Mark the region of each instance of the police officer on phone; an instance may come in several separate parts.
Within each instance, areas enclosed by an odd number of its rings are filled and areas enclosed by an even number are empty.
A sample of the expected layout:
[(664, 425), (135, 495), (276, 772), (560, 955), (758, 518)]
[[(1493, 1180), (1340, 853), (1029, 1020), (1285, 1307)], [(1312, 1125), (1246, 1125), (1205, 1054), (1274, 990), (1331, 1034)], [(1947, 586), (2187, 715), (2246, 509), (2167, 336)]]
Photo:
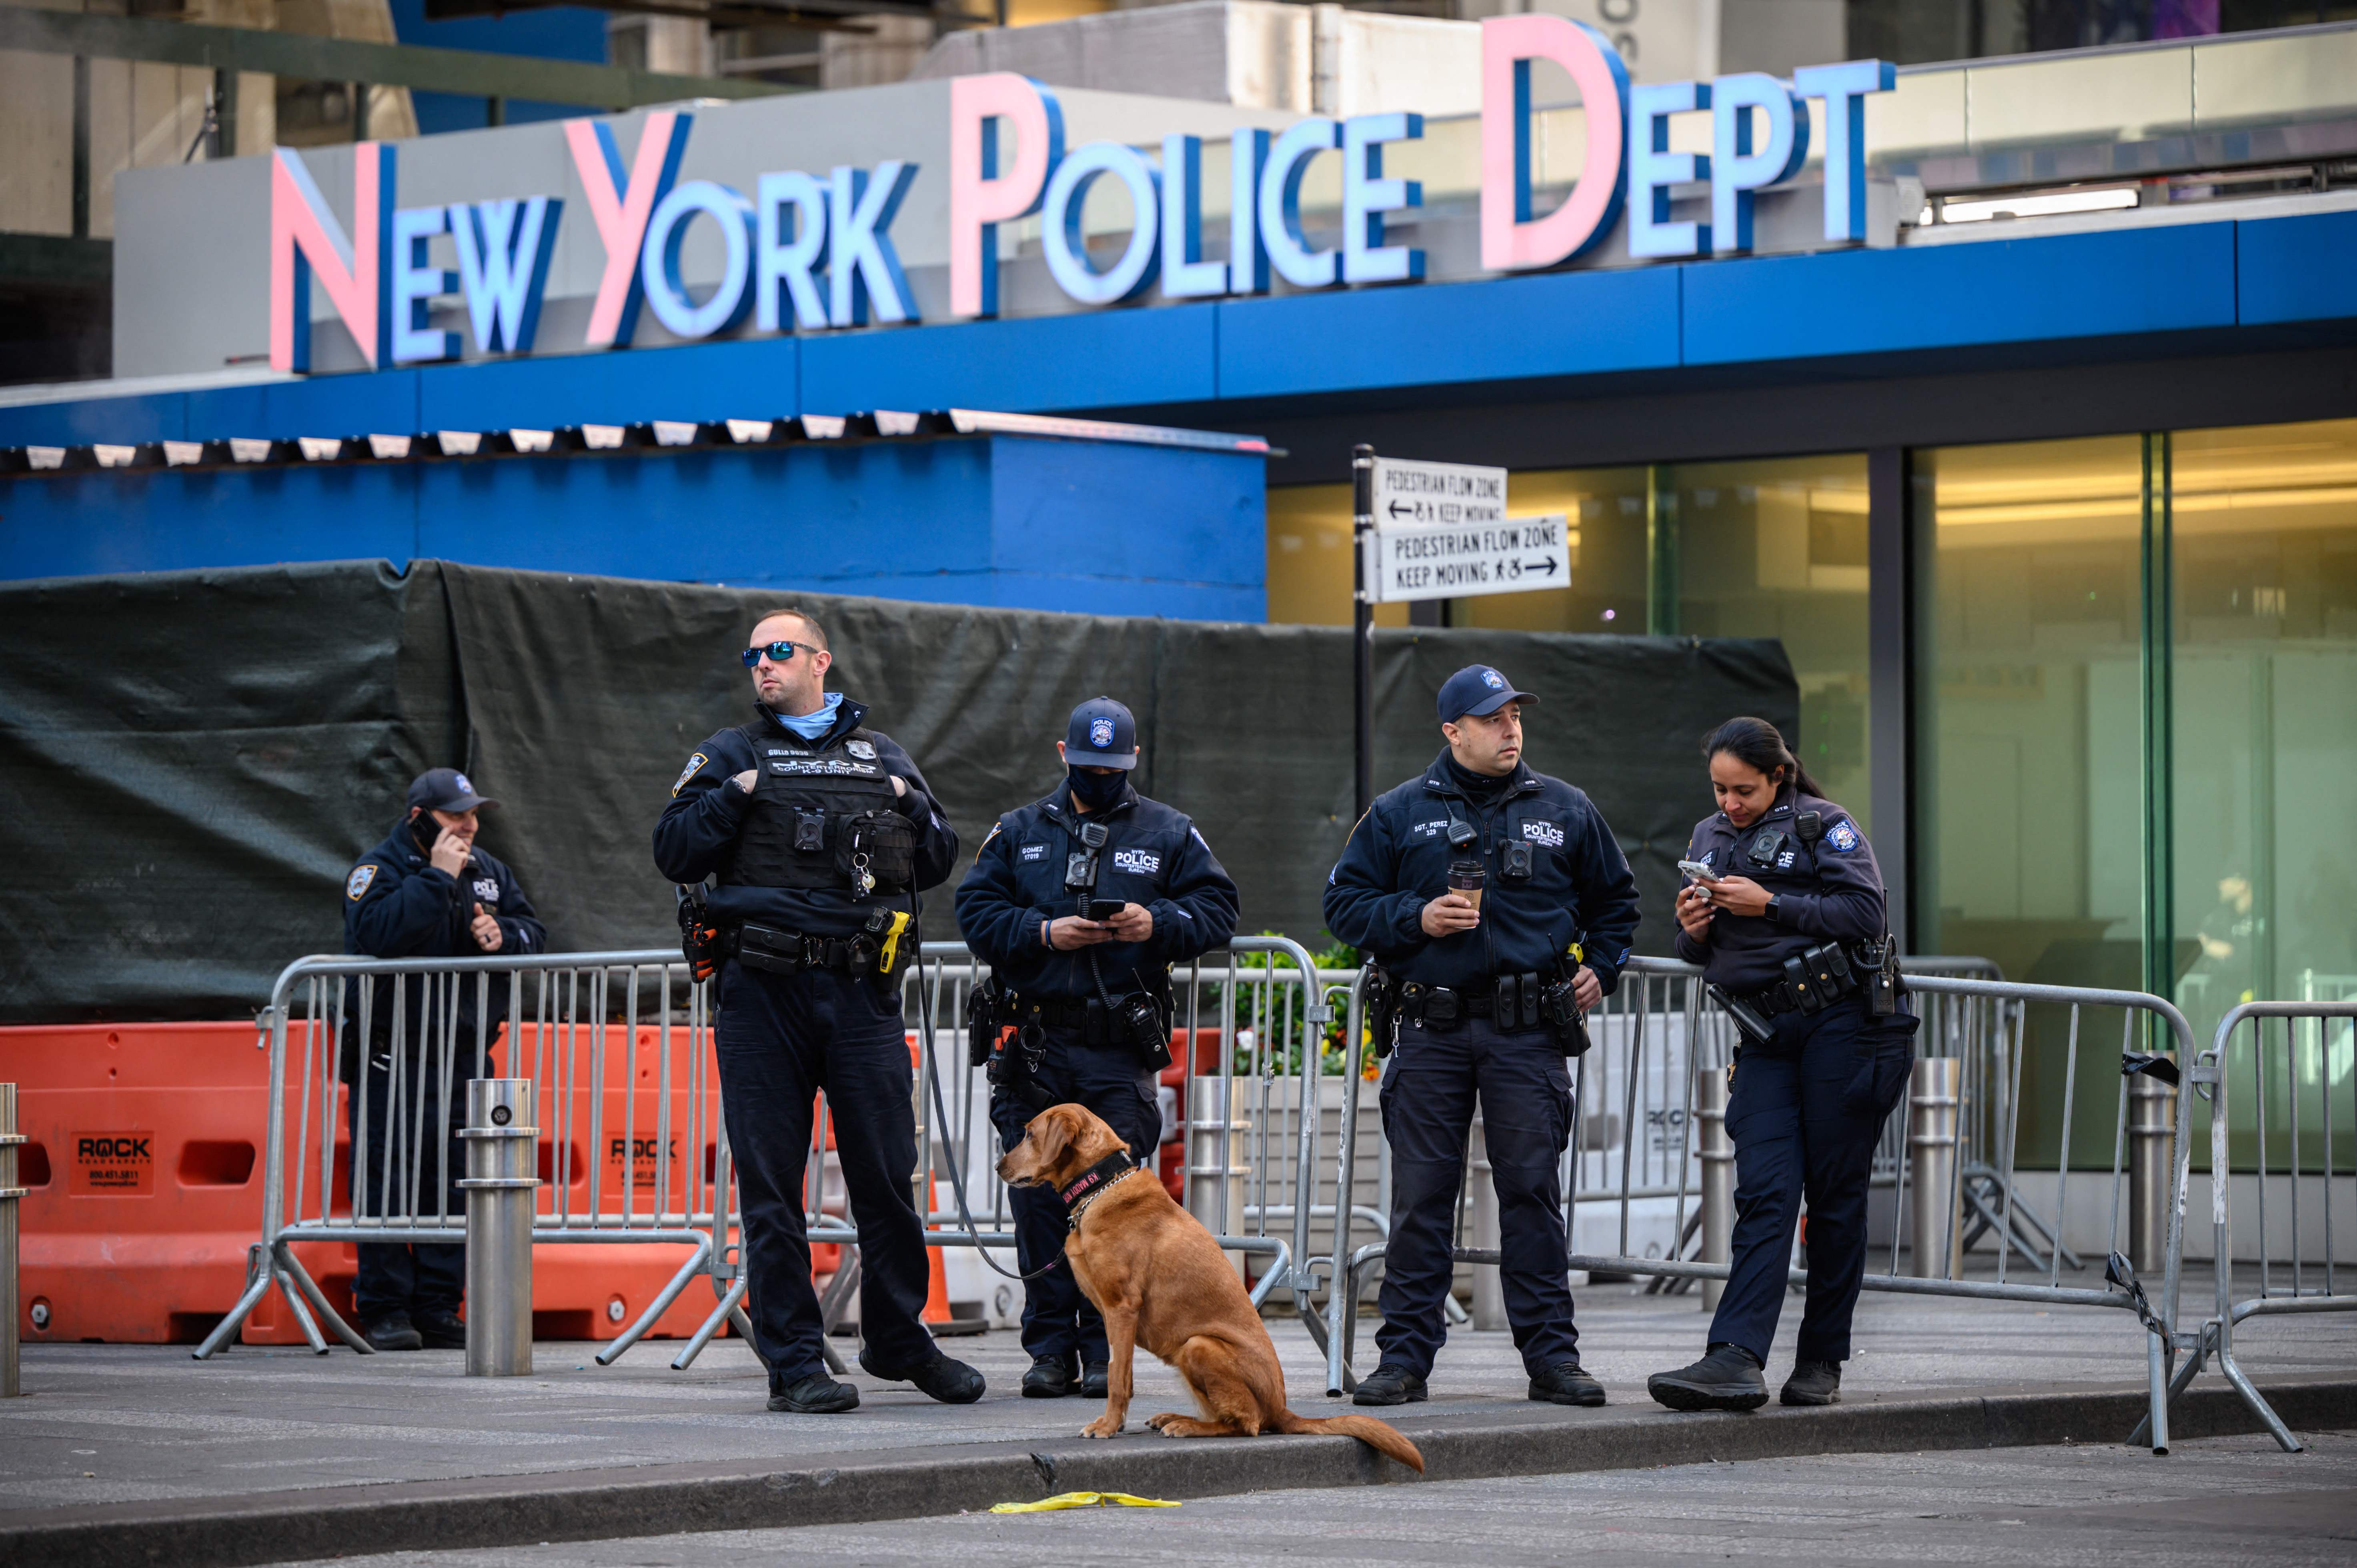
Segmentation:
[(1334, 936), (1372, 956), (1369, 1012), (1378, 1054), (1389, 1053), (1382, 1093), (1383, 1130), (1393, 1156), (1393, 1215), (1381, 1296), (1380, 1365), (1355, 1391), (1362, 1406), (1420, 1401), (1445, 1333), (1442, 1305), (1453, 1274), (1452, 1238), (1471, 1114), (1478, 1094), (1501, 1214), (1503, 1298), (1534, 1401), (1601, 1406), (1606, 1391), (1578, 1363), (1558, 1164), (1570, 1137), (1572, 1108), (1566, 1058), (1587, 1048), (1582, 1015), (1614, 987), (1639, 916), (1636, 889), (1627, 862), (1599, 811), (1579, 789), (1531, 769), (1523, 758), (1523, 710), (1536, 702), (1491, 668), (1475, 665), (1451, 675), (1437, 697), (1445, 748), (1423, 775), (1383, 795), (1356, 826), (1324, 895), (1324, 915)]
[[(387, 1151), (412, 1148), (426, 1171), (435, 1167), (437, 1140), (447, 1146), (447, 1211), (464, 1215), (464, 1148), (443, 1090), (442, 1049), (447, 1044), (454, 1082), (476, 1076), (476, 1041), (496, 1051), (506, 1018), (510, 977), (458, 978), (447, 1021), (429, 982), (414, 976), (397, 989), (391, 975), (345, 982), (346, 1038), (340, 1058), (362, 1215), (431, 1215), (438, 1208), (431, 1176), (410, 1188), (395, 1153), (388, 1182)], [(479, 796), (465, 772), (438, 767), (418, 775), (407, 790), (405, 814), (348, 875), (344, 908), (345, 952), (381, 959), (480, 958), (545, 951), (545, 929), (510, 866), (476, 844), (479, 811), (498, 803)], [(362, 1334), (374, 1350), (465, 1348), (465, 1329), (458, 1314), (465, 1279), (464, 1243), (361, 1242), (353, 1298)], [(361, 988), (370, 989), (364, 1081), (361, 1058)], [(394, 1064), (397, 993), (402, 1061)]]
[[(1168, 967), (1228, 943), (1236, 924), (1239, 892), (1189, 816), (1139, 794), (1130, 782), (1140, 754), (1131, 711), (1108, 696), (1076, 706), (1058, 751), (1068, 772), (1048, 797), (1000, 817), (955, 896), (960, 929), (968, 945), (994, 972), (969, 1004), (975, 1064), (989, 1067), (992, 1120), (1006, 1148), (1021, 1142), (1028, 1121), (1049, 1104), (1076, 1101), (1102, 1117), (1129, 1145), (1137, 1163), (1151, 1165), (1161, 1138), (1157, 1075), (1168, 1063), (1173, 1012)], [(1105, 1396), (1108, 1356), (1106, 1327), (1067, 1269), (1057, 1267), (1027, 1283), (1021, 1342), (1034, 1362), (1021, 1382), (1025, 1397)], [(1027, 1273), (1060, 1256), (1067, 1226), (1065, 1201), (1045, 1188), (1015, 1187), (1007, 1194), (1017, 1230), (1018, 1267)]]
[(1823, 792), (1770, 723), (1738, 716), (1707, 735), (1703, 748), (1719, 810), (1696, 826), (1685, 857), (1689, 879), (1677, 897), (1677, 956), (1703, 967), (1711, 995), (1736, 1023), (1739, 1036), (1725, 1125), (1736, 1149), (1738, 1180), (1730, 1270), (1702, 1360), (1648, 1380), (1652, 1398), (1675, 1410), (1753, 1410), (1767, 1402), (1764, 1369), (1783, 1301), (1796, 1217), (1804, 1194), (1808, 1211), (1808, 1290), (1792, 1371), (1780, 1393), (1787, 1406), (1836, 1403), (1865, 1262), (1867, 1206), (1872, 1154), (1883, 1123), (1907, 1085), (1916, 1019), (1899, 1010), (1897, 960), (1887, 929), (1885, 891), (1871, 847), (1850, 816)]
[(689, 758), (653, 832), (654, 863), (681, 890), (684, 945), (692, 966), (715, 977), (715, 1045), (740, 1192), (754, 1344), (770, 1373), (771, 1411), (825, 1414), (856, 1408), (858, 1391), (827, 1375), (803, 1217), (814, 1096), (826, 1093), (843, 1175), (860, 1237), (862, 1369), (880, 1380), (909, 1381), (938, 1402), (964, 1404), (983, 1395), (982, 1375), (942, 1355), (921, 1321), (931, 1269), (909, 1179), (917, 1162), (910, 1063), (899, 1000), (903, 972), (918, 957), (920, 892), (947, 879), (958, 843), (909, 755), (887, 736), (866, 727), (866, 705), (823, 687), (832, 660), (824, 629), (808, 611), (792, 607), (761, 617), (742, 656), (758, 696), (751, 722), (711, 736)]

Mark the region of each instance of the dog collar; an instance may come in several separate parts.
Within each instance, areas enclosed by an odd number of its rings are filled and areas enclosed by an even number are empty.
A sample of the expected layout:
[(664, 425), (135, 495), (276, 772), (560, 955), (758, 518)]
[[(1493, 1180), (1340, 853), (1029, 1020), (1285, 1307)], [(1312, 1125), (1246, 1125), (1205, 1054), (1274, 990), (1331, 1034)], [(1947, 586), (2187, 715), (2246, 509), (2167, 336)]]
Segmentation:
[(1060, 1193), (1069, 1210), (1068, 1232), (1076, 1232), (1087, 1209), (1114, 1185), (1144, 1167), (1131, 1162), (1125, 1153), (1117, 1152), (1090, 1167)]

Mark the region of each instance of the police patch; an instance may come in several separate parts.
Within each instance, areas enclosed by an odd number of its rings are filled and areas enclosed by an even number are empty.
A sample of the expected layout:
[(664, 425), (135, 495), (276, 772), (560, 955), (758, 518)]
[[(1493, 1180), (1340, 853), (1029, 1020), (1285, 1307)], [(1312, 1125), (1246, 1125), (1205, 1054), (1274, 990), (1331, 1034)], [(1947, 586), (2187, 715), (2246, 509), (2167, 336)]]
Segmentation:
[(845, 749), (853, 757), (874, 761), (877, 756), (877, 750), (871, 743), (858, 739), (853, 739), (846, 742)]
[(457, 789), (464, 794), (472, 795), (476, 793), (466, 774), (454, 772), (453, 780)]
[(1446, 819), (1442, 819), (1413, 824), (1410, 831), (1414, 835), (1421, 837), (1432, 837), (1445, 830), (1448, 825)]
[(1484, 669), (1481, 678), (1485, 685), (1493, 690), (1503, 690), (1507, 682), (1499, 672), (1491, 669)]
[(356, 901), (361, 898), (371, 884), (379, 869), (375, 863), (366, 863), (358, 866), (350, 873), (347, 885), (348, 898)]
[(1562, 848), (1565, 843), (1565, 830), (1557, 823), (1543, 821), (1525, 821), (1522, 825), (1522, 832), (1525, 841), (1553, 848)]
[(1160, 855), (1144, 849), (1115, 849), (1113, 857), (1113, 865), (1116, 870), (1134, 874), (1149, 875), (1158, 873), (1160, 866)]
[(1787, 849), (1779, 855), (1776, 864), (1779, 869), (1791, 869), (1794, 864), (1795, 856), (1795, 851)]
[(1109, 747), (1113, 743), (1114, 729), (1114, 722), (1108, 717), (1098, 717), (1092, 721), (1089, 729), (1089, 738), (1092, 745), (1099, 748)]
[(1033, 862), (1044, 860), (1048, 847), (1043, 843), (1032, 843), (1019, 846), (1019, 859), (1025, 862)]
[(692, 779), (709, 760), (705, 753), (698, 752), (694, 754), (671, 789), (671, 795), (675, 797), (688, 781)]
[(1845, 819), (1836, 822), (1825, 835), (1825, 841), (1830, 847), (1838, 852), (1846, 854), (1856, 850), (1862, 841), (1851, 821)]
[(500, 890), (498, 881), (490, 878), (478, 878), (472, 882), (472, 891), (476, 899), (488, 905), (496, 905), (499, 899)]

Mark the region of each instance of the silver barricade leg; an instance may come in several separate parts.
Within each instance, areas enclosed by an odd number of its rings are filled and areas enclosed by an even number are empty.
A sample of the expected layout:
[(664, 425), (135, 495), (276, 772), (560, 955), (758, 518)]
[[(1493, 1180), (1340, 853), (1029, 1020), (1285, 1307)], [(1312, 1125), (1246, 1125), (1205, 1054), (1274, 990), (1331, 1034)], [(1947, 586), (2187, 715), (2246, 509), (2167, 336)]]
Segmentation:
[(534, 1195), (540, 1184), (533, 1171), (538, 1128), (531, 1123), (533, 1084), (527, 1079), (477, 1079), (467, 1081), (466, 1123), (459, 1134), (467, 1142), (466, 1174), (459, 1184), (466, 1196), (466, 1374), (470, 1377), (529, 1376), (533, 1370), (532, 1292)]
[(2170, 1155), (2175, 1090), (2150, 1073), (2137, 1072), (2129, 1079), (2129, 1256), (2139, 1275), (2158, 1273), (2166, 1268), (2169, 1214), (2174, 1175)]
[(21, 1395), (19, 1326), (19, 1205), (27, 1189), (17, 1187), (18, 1163), (17, 1146), (25, 1141), (18, 1126), (16, 1083), (0, 1083), (0, 1397), (12, 1398)]
[[(1487, 1154), (1485, 1120), (1478, 1110), (1469, 1128), (1465, 1183), (1469, 1192), (1470, 1217), (1470, 1244), (1473, 1249), (1495, 1253), (1501, 1247), (1501, 1218), (1493, 1171)], [(1477, 1330), (1501, 1331), (1507, 1327), (1501, 1270), (1480, 1266), (1472, 1273), (1471, 1326)]]
[(1950, 1058), (1919, 1059), (1912, 1068), (1910, 1095), (1910, 1184), (1914, 1203), (1910, 1227), (1913, 1236), (1912, 1273), (1917, 1278), (1954, 1280), (1961, 1277), (1962, 1224), (1960, 1185), (1957, 1180), (1960, 1060)]

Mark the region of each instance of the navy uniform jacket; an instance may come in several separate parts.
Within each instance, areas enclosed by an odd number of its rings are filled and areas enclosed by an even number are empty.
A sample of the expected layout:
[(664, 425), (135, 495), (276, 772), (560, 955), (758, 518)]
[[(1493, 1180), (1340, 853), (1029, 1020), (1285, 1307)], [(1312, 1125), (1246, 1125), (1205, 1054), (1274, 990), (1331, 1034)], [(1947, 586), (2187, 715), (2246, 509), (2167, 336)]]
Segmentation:
[[(1162, 988), (1161, 965), (1188, 961), (1229, 942), (1237, 920), (1239, 892), (1189, 816), (1129, 789), (1110, 808), (1082, 816), (1072, 810), (1061, 784), (1052, 796), (1002, 816), (986, 837), (955, 897), (960, 929), (969, 947), (992, 966), (1001, 984), (1029, 999), (1088, 997), (1096, 995), (1088, 955), (1094, 954), (1110, 994)], [(1080, 849), (1079, 824), (1090, 821), (1104, 822), (1110, 836), (1101, 854), (1095, 897), (1134, 902), (1151, 911), (1155, 929), (1144, 943), (1109, 941), (1062, 953), (1042, 940), (1042, 921), (1083, 913), (1079, 896), (1064, 887), (1068, 853)]]
[[(1341, 940), (1369, 953), (1401, 980), (1476, 991), (1498, 974), (1547, 971), (1577, 940), (1607, 994), (1613, 991), (1638, 920), (1638, 897), (1628, 863), (1601, 815), (1582, 790), (1518, 762), (1505, 789), (1485, 808), (1476, 806), (1451, 778), (1446, 748), (1424, 775), (1380, 796), (1354, 829), (1324, 893), (1328, 928)], [(1424, 905), (1447, 892), (1451, 807), (1476, 828), (1487, 875), (1480, 925), (1437, 940), (1426, 934), (1419, 921)], [(1508, 882), (1501, 875), (1501, 845), (1509, 839), (1532, 845), (1533, 875), (1528, 881)]]
[[(753, 798), (729, 782), (737, 774), (758, 767), (752, 746), (737, 728), (716, 732), (698, 747), (686, 764), (653, 831), (653, 858), (660, 874), (675, 884), (695, 884), (716, 873), (726, 861)], [(865, 929), (866, 914), (856, 909), (849, 889), (721, 886), (708, 896), (711, 913), (724, 922), (752, 922), (815, 936), (849, 936)], [(913, 886), (918, 892), (942, 884), (952, 871), (959, 843), (908, 752), (887, 736), (876, 734), (878, 758), (888, 773), (905, 779), (909, 790), (893, 803), (916, 829)], [(779, 732), (799, 744), (823, 746), (860, 725), (866, 714), (866, 704), (845, 696), (833, 726), (813, 743), (778, 724)], [(756, 713), (775, 722), (776, 714), (757, 703)], [(921, 903), (910, 894), (912, 913)]]
[[(1829, 939), (1849, 941), (1880, 938), (1886, 930), (1885, 891), (1871, 846), (1845, 810), (1831, 801), (1793, 791), (1747, 829), (1738, 830), (1721, 811), (1698, 822), (1684, 858), (1706, 863), (1718, 874), (1746, 876), (1778, 897), (1779, 919), (1715, 911), (1707, 943), (1696, 941), (1679, 927), (1674, 944), (1680, 959), (1705, 966), (1706, 979), (1740, 994), (1781, 982), (1785, 959)], [(1781, 830), (1785, 839), (1768, 865), (1756, 864), (1749, 851), (1763, 830)], [(1813, 846), (1802, 844), (1794, 827), (1798, 814), (1818, 812), (1823, 834)]]
[[(350, 954), (385, 959), (514, 957), (546, 951), (545, 929), (509, 866), (477, 846), (458, 878), (433, 865), (405, 817), (382, 843), (361, 858), (348, 876), (344, 907), (344, 950)], [(498, 954), (486, 954), (477, 944), (469, 929), (477, 903), (496, 918), (503, 938)], [(471, 1049), (477, 1021), (478, 982), (469, 979), (458, 986), (460, 1042)], [(371, 1032), (378, 1045), (390, 1041), (392, 980), (382, 976), (372, 1007)], [(426, 989), (413, 979), (404, 986), (409, 1048), (415, 1051)], [(495, 974), (489, 984), (486, 1026), (494, 1030), (505, 1016), (510, 985), (507, 977)], [(359, 1022), (359, 996), (349, 983), (346, 995), (347, 1018), (355, 1029)]]

